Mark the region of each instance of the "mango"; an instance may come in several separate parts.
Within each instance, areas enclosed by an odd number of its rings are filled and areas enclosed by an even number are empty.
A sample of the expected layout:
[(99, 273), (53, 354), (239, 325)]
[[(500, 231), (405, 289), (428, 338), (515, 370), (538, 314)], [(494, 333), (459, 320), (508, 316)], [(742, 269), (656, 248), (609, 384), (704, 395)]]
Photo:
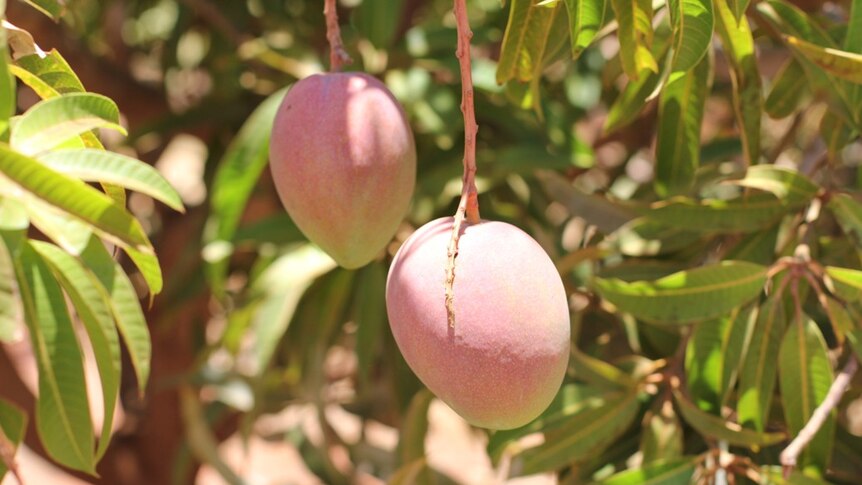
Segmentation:
[(421, 381), (438, 397), (473, 425), (490, 429), (511, 429), (529, 423), (547, 408), (562, 384), (570, 353), (570, 315), (566, 292), (555, 266), (539, 244), (523, 231), (510, 224), (483, 220), (475, 225), (464, 222), (455, 266), (454, 297), (455, 327), (448, 325), (444, 296), (447, 249), (453, 226), (453, 217), (428, 222), (410, 236), (396, 254), (388, 275), (386, 291), (387, 313), (395, 340), (407, 363)]
[(310, 76), (297, 82), (284, 97), (274, 121), (270, 146), (270, 166), (277, 192), (287, 212), (305, 236), (329, 254), (341, 266), (350, 269), (361, 267), (376, 257), (392, 238), (409, 207), (415, 185), (416, 153), (414, 137), (402, 108), (382, 82), (364, 73), (338, 72)]

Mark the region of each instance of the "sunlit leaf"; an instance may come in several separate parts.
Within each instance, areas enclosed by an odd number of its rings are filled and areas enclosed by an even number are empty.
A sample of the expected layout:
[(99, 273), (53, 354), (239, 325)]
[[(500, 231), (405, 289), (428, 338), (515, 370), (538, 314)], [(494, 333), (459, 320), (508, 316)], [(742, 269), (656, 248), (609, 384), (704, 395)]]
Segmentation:
[(783, 433), (762, 433), (742, 427), (738, 424), (724, 419), (701, 410), (693, 403), (687, 400), (679, 391), (674, 391), (675, 400), (682, 416), (688, 424), (692, 426), (697, 432), (712, 439), (725, 441), (732, 445), (743, 446), (756, 449), (778, 443), (787, 438)]
[(699, 63), (710, 47), (715, 19), (713, 12), (712, 0), (668, 0), (668, 9), (674, 30), (672, 71), (685, 71), (693, 68)]
[[(16, 83), (9, 69), (10, 59), (6, 38), (6, 30), (0, 27), (0, 139), (7, 140), (8, 136), (9, 121), (16, 111)], [(4, 18), (2, 12), (0, 12), (0, 18)]]
[(596, 278), (594, 284), (602, 297), (623, 311), (631, 313), (644, 320), (671, 323), (687, 323), (721, 316), (756, 297), (761, 291), (766, 280), (766, 268), (752, 263), (725, 261), (716, 264), (679, 272), (654, 281), (627, 282), (617, 279)]
[(572, 50), (572, 57), (576, 59), (591, 44), (595, 38), (604, 21), (606, 5), (606, 0), (565, 0), (565, 4), (569, 18), (569, 26)]
[(692, 69), (685, 71), (675, 71), (671, 73), (661, 93), (659, 101), (659, 117), (658, 138), (656, 148), (656, 172), (655, 187), (658, 194), (663, 196), (679, 194), (687, 192), (694, 180), (695, 173), (700, 164), (700, 133), (706, 99), (710, 88), (712, 73), (712, 56), (706, 55)]
[(839, 193), (832, 196), (829, 200), (827, 206), (835, 216), (839, 224), (843, 230), (857, 246), (862, 247), (862, 204), (849, 195)]
[(498, 84), (503, 84), (510, 80), (516, 80), (522, 82), (528, 82), (536, 77), (543, 64), (549, 40), (549, 34), (557, 16), (561, 14), (561, 4), (550, 7), (534, 5), (534, 0), (512, 0), (509, 17), (501, 48), (500, 58), (497, 69), (496, 80)]
[(658, 72), (658, 66), (650, 51), (653, 33), (651, 22), (653, 15), (653, 8), (651, 0), (611, 0), (611, 4), (615, 13), (618, 24), (618, 34), (620, 46), (620, 57), (624, 71), (630, 79), (637, 80), (644, 71)]
[[(830, 389), (833, 379), (832, 369), (825, 342), (815, 322), (801, 314), (791, 325), (785, 335), (781, 344), (779, 356), (779, 376), (785, 420), (791, 435), (796, 436), (809, 420)], [(812, 465), (822, 473), (826, 471), (830, 458), (835, 424), (834, 412), (816, 433), (800, 459), (800, 468)]]
[(731, 183), (772, 193), (778, 198), (796, 206), (804, 205), (813, 199), (819, 191), (820, 187), (804, 175), (794, 170), (773, 165), (758, 165), (747, 168), (744, 178), (728, 181)]
[(34, 197), (28, 197), (25, 201), (27, 208), (27, 213), (32, 225), (69, 253), (77, 256), (86, 246), (93, 233), (89, 225), (77, 218), (73, 217)]
[(85, 88), (74, 71), (58, 51), (52, 49), (43, 56), (38, 54), (30, 54), (19, 57), (12, 68), (12, 72), (25, 84), (31, 88), (43, 99), (57, 97), (63, 94), (84, 92)]
[(103, 418), (101, 435), (96, 453), (96, 461), (102, 457), (109, 443), (113, 424), (114, 411), (117, 402), (120, 376), (120, 350), (119, 341), (107, 293), (97, 278), (77, 259), (52, 244), (32, 240), (31, 244), (48, 265), (73, 303), (76, 312), (87, 331), (93, 350), (100, 377), (103, 399)]
[(61, 289), (47, 266), (29, 244), (23, 244), (15, 267), (27, 324), (39, 371), (39, 397), (36, 410), (36, 424), (40, 439), (51, 458), (68, 467), (94, 474), (94, 441), (83, 367), (83, 355), (77, 340)]
[(722, 405), (726, 405), (736, 385), (752, 335), (757, 319), (756, 305), (752, 304), (735, 311), (729, 322), (729, 326), (722, 335), (722, 365), (720, 389)]
[(739, 422), (746, 427), (752, 427), (759, 432), (764, 431), (775, 387), (777, 366), (777, 356), (787, 323), (784, 300), (782, 296), (773, 294), (760, 308), (758, 316), (744, 360), (740, 371), (737, 410)]
[(690, 231), (699, 231), (709, 233), (732, 232), (749, 232), (761, 230), (774, 224), (784, 215), (800, 207), (789, 204), (771, 195), (765, 194), (755, 194), (742, 199), (728, 200), (715, 199), (696, 201), (682, 197), (676, 197), (652, 204), (644, 213), (645, 217), (668, 226), (683, 228)]
[(828, 266), (825, 269), (828, 277), (827, 284), (832, 292), (842, 299), (851, 302), (859, 300), (862, 295), (862, 271), (848, 268)]
[(796, 49), (814, 63), (828, 72), (838, 77), (849, 81), (858, 84), (862, 83), (862, 55), (828, 47), (823, 47), (793, 36), (788, 35), (784, 38), (790, 46)]
[(27, 3), (54, 20), (58, 20), (64, 14), (65, 10), (64, 4), (57, 0), (23, 0)]
[(70, 139), (95, 128), (110, 128), (125, 134), (125, 129), (119, 125), (119, 111), (115, 103), (107, 97), (91, 93), (71, 93), (66, 95), (41, 101), (25, 112), (15, 126), (10, 141), (11, 146), (25, 154), (32, 155), (46, 151), (63, 143)]
[[(5, 400), (0, 399), (0, 431), (5, 438), (13, 446), (13, 450), (4, 450), (4, 453), (14, 455), (24, 438), (27, 425), (27, 417), (26, 413), (15, 405)], [(0, 460), (0, 481), (2, 481), (7, 471), (8, 471), (4, 460)]]
[(697, 323), (692, 329), (685, 354), (685, 368), (686, 382), (692, 400), (699, 408), (714, 414), (720, 409), (722, 397), (722, 374), (724, 370), (724, 356), (722, 352), (734, 318), (729, 316)]
[[(737, 19), (743, 18), (746, 10), (751, 0), (727, 0), (726, 1), (732, 12)], [(724, 0), (719, 0), (720, 3), (726, 0)]]
[(617, 473), (603, 480), (594, 483), (597, 485), (687, 485), (691, 482), (699, 463), (698, 457), (686, 457), (677, 459), (655, 462)]

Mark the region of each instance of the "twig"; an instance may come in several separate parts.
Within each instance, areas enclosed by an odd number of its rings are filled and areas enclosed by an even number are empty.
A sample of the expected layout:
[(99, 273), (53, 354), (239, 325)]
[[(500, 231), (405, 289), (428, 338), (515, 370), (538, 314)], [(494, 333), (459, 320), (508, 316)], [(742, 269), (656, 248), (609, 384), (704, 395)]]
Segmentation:
[(832, 384), (824, 400), (814, 411), (811, 417), (793, 440), (781, 453), (779, 459), (784, 469), (784, 476), (788, 477), (797, 463), (798, 456), (814, 437), (829, 416), (831, 412), (838, 404), (858, 368), (858, 363), (855, 356), (851, 355), (841, 372)]
[(464, 119), (465, 136), (463, 165), (464, 169), (461, 198), (454, 219), (452, 233), (447, 252), (448, 258), (446, 268), (445, 302), (449, 327), (455, 327), (454, 300), (455, 260), (457, 256), (462, 224), (465, 218), (472, 224), (480, 222), (477, 192), (475, 181), (476, 165), (476, 137), (478, 130), (475, 116), (473, 84), (471, 71), (470, 42), (473, 34), (470, 28), (466, 8), (466, 0), (454, 0), (454, 9), (457, 25), (457, 46), (456, 55), (459, 61), (462, 86), (462, 96), (461, 109)]
[(326, 18), (327, 38), (330, 45), (330, 71), (335, 72), (340, 71), (343, 65), (352, 63), (352, 59), (346, 51), (342, 42), (336, 7), (336, 0), (325, 0), (324, 9), (324, 14)]

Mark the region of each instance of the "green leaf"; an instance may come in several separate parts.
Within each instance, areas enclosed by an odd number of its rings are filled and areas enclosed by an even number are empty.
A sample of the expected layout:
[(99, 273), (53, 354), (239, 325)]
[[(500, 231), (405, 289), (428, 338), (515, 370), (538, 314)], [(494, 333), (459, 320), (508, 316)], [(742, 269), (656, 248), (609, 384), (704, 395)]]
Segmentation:
[(740, 371), (737, 410), (739, 422), (746, 427), (752, 427), (761, 433), (765, 429), (776, 380), (777, 356), (787, 322), (784, 300), (781, 295), (772, 294), (760, 308), (758, 316), (745, 357)]
[(643, 211), (643, 215), (649, 219), (667, 226), (708, 233), (759, 231), (776, 223), (781, 217), (795, 209), (799, 208), (768, 194), (754, 194), (743, 199), (729, 200), (710, 199), (697, 202), (684, 197), (676, 197), (652, 204), (648, 209)]
[(858, 301), (862, 295), (862, 271), (848, 268), (826, 266), (825, 271), (828, 277), (826, 284), (833, 293), (844, 301), (853, 302)]
[(525, 450), (514, 457), (521, 457), (523, 463), (521, 474), (526, 475), (555, 470), (567, 464), (599, 453), (614, 441), (632, 425), (636, 418), (640, 407), (636, 393), (631, 392), (598, 408), (592, 408), (572, 415), (557, 427), (546, 432), (544, 444)]
[(717, 440), (725, 441), (734, 446), (742, 446), (755, 449), (779, 443), (787, 438), (783, 433), (763, 433), (741, 427), (740, 425), (703, 411), (694, 404), (686, 399), (679, 391), (675, 390), (674, 397), (683, 419), (699, 433), (704, 436)]
[(112, 313), (117, 327), (128, 352), (137, 380), (139, 393), (143, 395), (150, 373), (150, 363), (152, 351), (149, 330), (134, 287), (120, 266), (110, 255), (102, 243), (94, 236), (80, 256), (83, 262), (96, 277), (107, 292)]
[(386, 49), (391, 46), (403, 15), (404, 5), (404, 0), (365, 0), (353, 11), (354, 23), (359, 33), (378, 49)]
[(559, 15), (561, 4), (550, 6), (537, 5), (533, 0), (512, 0), (509, 17), (501, 48), (500, 57), (497, 68), (496, 77), (497, 83), (501, 85), (511, 80), (523, 82), (528, 82), (537, 77), (544, 64), (545, 57), (548, 51), (549, 36), (556, 19)]
[(103, 456), (110, 441), (113, 424), (114, 412), (118, 395), (121, 366), (119, 341), (107, 293), (93, 273), (89, 270), (77, 259), (52, 244), (32, 240), (31, 245), (48, 265), (65, 291), (69, 296), (79, 317), (87, 331), (93, 350), (99, 372), (103, 398), (103, 418), (101, 435), (96, 453), (97, 462)]
[(78, 255), (86, 246), (92, 234), (90, 226), (78, 219), (69, 215), (34, 197), (27, 197), (25, 202), (27, 207), (27, 213), (33, 226), (37, 228), (50, 239), (71, 254)]
[(745, 176), (741, 179), (727, 181), (736, 185), (753, 188), (771, 193), (780, 199), (794, 206), (800, 206), (808, 203), (819, 193), (820, 187), (804, 175), (795, 170), (771, 165), (757, 165), (747, 168)]
[(834, 215), (843, 230), (858, 247), (862, 247), (862, 205), (849, 195), (839, 193), (832, 196), (829, 200), (827, 206)]
[(604, 22), (604, 18), (606, 6), (606, 0), (565, 0), (565, 4), (568, 14), (570, 35), (572, 51), (572, 58), (577, 59), (583, 51), (590, 46)]
[(434, 395), (426, 389), (422, 389), (413, 396), (402, 423), (397, 450), (398, 456), (398, 463), (405, 465), (425, 457), (425, 441), (429, 425), (428, 414), (430, 405), (434, 399)]
[(147, 285), (151, 296), (150, 303), (152, 303), (152, 298), (163, 290), (163, 278), (160, 264), (156, 254), (139, 251), (129, 247), (122, 248), (138, 269)]
[(0, 144), (0, 173), (22, 189), (45, 202), (88, 223), (99, 230), (100, 234), (121, 246), (131, 246), (141, 251), (152, 252), (149, 241), (140, 224), (133, 216), (106, 195), (78, 180), (55, 172), (37, 161), (13, 151), (6, 144)]
[(57, 0), (23, 0), (47, 16), (56, 21), (65, 13), (65, 8), (64, 4)]
[(672, 195), (687, 192), (693, 183), (695, 173), (700, 164), (700, 133), (706, 99), (709, 92), (712, 75), (712, 56), (706, 55), (693, 69), (686, 71), (675, 71), (671, 73), (662, 91), (659, 102), (659, 122), (656, 152), (656, 172), (655, 189), (660, 196)]
[[(13, 244), (17, 246), (18, 242), (23, 238), (26, 228), (26, 214), (16, 201), (0, 197), (0, 342), (9, 342), (15, 338), (19, 320), (19, 305), (14, 282), (15, 276), (13, 261), (15, 256)], [(7, 213), (11, 210), (20, 211), (23, 215), (25, 226), (21, 228), (11, 229), (3, 226), (7, 219)], [(7, 209), (7, 205), (16, 205), (16, 209)]]
[(386, 310), (385, 299), (386, 271), (382, 265), (374, 263), (360, 270), (353, 304), (354, 320), (357, 325), (355, 353), (357, 357), (358, 365), (357, 373), (359, 387), (364, 390), (370, 390), (372, 382), (370, 378), (374, 363), (378, 358), (381, 347), (381, 337), (386, 325)]
[(791, 58), (780, 69), (773, 80), (773, 86), (765, 102), (764, 108), (769, 115), (774, 118), (783, 118), (795, 112), (801, 101), (808, 92), (808, 83), (804, 69), (799, 62)]
[(735, 312), (729, 322), (730, 326), (726, 328), (722, 338), (722, 365), (720, 390), (722, 398), (722, 405), (726, 405), (736, 385), (746, 352), (749, 346), (754, 328), (757, 320), (756, 305), (750, 305)]
[(603, 480), (594, 483), (599, 485), (687, 485), (692, 482), (693, 477), (700, 461), (697, 457), (684, 457), (677, 459), (650, 463), (640, 467), (619, 472)]
[(41, 441), (50, 457), (69, 468), (94, 474), (94, 442), (83, 367), (83, 356), (69, 317), (62, 291), (47, 266), (34, 250), (30, 244), (22, 244), (15, 266), (26, 321), (39, 370), (39, 398), (37, 402), (36, 417), (37, 430)]
[[(13, 450), (4, 450), (4, 453), (10, 453), (12, 457), (24, 438), (27, 425), (27, 417), (26, 413), (15, 405), (5, 400), (0, 399), (0, 436), (0, 440), (6, 441), (13, 446)], [(0, 460), (0, 482), (2, 482), (7, 470), (4, 460)]]
[(668, 227), (645, 218), (638, 218), (626, 224), (610, 236), (607, 244), (614, 247), (621, 253), (628, 256), (653, 256), (672, 253), (689, 247), (703, 237), (699, 234), (676, 227)]
[[(232, 240), (248, 199), (268, 161), (271, 128), (278, 108), (287, 91), (285, 88), (271, 95), (254, 110), (232, 141), (218, 165), (210, 192), (211, 209), (205, 232), (204, 240), (208, 243)], [(228, 254), (216, 261), (209, 261), (207, 274), (210, 280), (210, 284), (216, 294), (221, 294), (226, 276)]]
[[(736, 19), (741, 19), (743, 18), (751, 0), (726, 0), (727, 3), (730, 8)], [(724, 0), (719, 0), (719, 2), (723, 2)]]
[(674, 32), (672, 71), (686, 71), (695, 67), (706, 54), (710, 46), (715, 20), (713, 9), (712, 0), (668, 0), (668, 7)]
[(841, 50), (829, 47), (823, 47), (794, 36), (787, 35), (783, 37), (790, 46), (798, 51), (812, 62), (826, 71), (839, 78), (858, 84), (862, 83), (862, 55)]
[(756, 165), (760, 156), (760, 132), (763, 107), (763, 98), (761, 92), (761, 81), (754, 48), (754, 40), (748, 21), (744, 15), (734, 13), (728, 5), (719, 0), (715, 2), (717, 13), (716, 27), (723, 44), (725, 55), (730, 64), (730, 71), (733, 88), (733, 105), (742, 140), (745, 159), (748, 165)]
[(575, 372), (581, 380), (588, 382), (598, 388), (613, 390), (620, 390), (631, 389), (636, 386), (636, 382), (631, 376), (612, 364), (591, 356), (576, 349), (572, 349), (572, 365)]
[(78, 149), (76, 150), (59, 150), (46, 153), (36, 158), (50, 168), (61, 173), (75, 177), (88, 182), (104, 182), (117, 185), (149, 196), (180, 212), (185, 212), (180, 196), (156, 169), (149, 165), (131, 157), (107, 151), (94, 149)]
[(125, 129), (119, 125), (119, 111), (115, 103), (107, 97), (91, 93), (71, 93), (63, 96), (47, 99), (39, 102), (22, 115), (15, 126), (10, 141), (11, 146), (27, 155), (32, 155), (46, 151), (95, 128), (110, 128), (126, 134)]
[(856, 135), (848, 122), (838, 114), (832, 111), (826, 111), (822, 117), (819, 129), (821, 136), (825, 142), (829, 161), (837, 165), (841, 163), (842, 150), (853, 140)]
[(85, 88), (75, 73), (58, 51), (53, 49), (44, 55), (36, 54), (30, 54), (17, 58), (11, 71), (25, 84), (32, 88), (40, 98), (45, 99), (58, 97), (64, 94), (85, 92)]
[(692, 399), (699, 408), (718, 415), (722, 400), (722, 373), (724, 369), (724, 356), (722, 351), (734, 317), (729, 316), (715, 320), (711, 320), (698, 323), (692, 328), (685, 355), (685, 367), (686, 383)]
[(726, 259), (746, 261), (758, 264), (768, 265), (774, 263), (777, 242), (780, 225), (775, 223), (771, 228), (767, 228), (758, 232), (753, 232), (743, 236), (735, 246), (729, 250), (725, 257)]
[[(17, 106), (16, 83), (9, 69), (10, 61), (9, 51), (7, 43), (7, 37), (5, 28), (0, 28), (0, 136), (4, 140), (8, 140), (8, 131), (10, 119), (15, 114)], [(0, 18), (2, 18), (2, 12), (0, 12)]]
[(644, 419), (640, 448), (643, 455), (643, 464), (649, 464), (676, 459), (683, 455), (683, 429), (680, 421), (673, 408), (671, 401), (664, 400), (656, 412), (649, 412)]
[[(801, 316), (787, 331), (782, 341), (779, 356), (779, 377), (785, 418), (790, 434), (796, 436), (812, 416), (813, 412), (824, 399), (830, 388), (833, 380), (832, 370), (825, 342), (815, 322), (806, 316)], [(801, 457), (800, 467), (814, 466), (821, 474), (825, 473), (830, 459), (835, 425), (834, 411), (815, 435)]]
[(602, 297), (623, 311), (631, 313), (641, 319), (648, 321), (671, 323), (687, 323), (721, 316), (759, 295), (766, 280), (766, 267), (744, 262), (724, 261), (720, 263), (675, 273), (654, 281), (627, 282), (614, 278), (609, 279), (597, 278), (593, 282)]
[(620, 46), (619, 54), (624, 71), (631, 80), (638, 80), (643, 71), (659, 72), (658, 66), (650, 51), (653, 33), (651, 23), (653, 15), (653, 8), (651, 0), (611, 0), (618, 24), (618, 34)]

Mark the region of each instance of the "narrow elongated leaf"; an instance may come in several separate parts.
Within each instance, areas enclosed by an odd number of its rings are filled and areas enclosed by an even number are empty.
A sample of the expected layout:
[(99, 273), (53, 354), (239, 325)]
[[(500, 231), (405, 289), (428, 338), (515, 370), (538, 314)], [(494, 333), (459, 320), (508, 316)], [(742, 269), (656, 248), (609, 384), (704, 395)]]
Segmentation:
[(403, 15), (405, 0), (365, 0), (354, 11), (355, 24), (362, 37), (368, 40), (378, 49), (386, 49), (391, 46)]
[(512, 79), (522, 82), (527, 82), (536, 78), (543, 65), (546, 54), (549, 38), (549, 34), (556, 19), (561, 13), (561, 4), (549, 6), (538, 5), (532, 0), (512, 0), (509, 18), (501, 48), (500, 58), (496, 74), (496, 80), (498, 84), (503, 84)]
[(125, 134), (125, 129), (119, 125), (119, 111), (115, 103), (107, 97), (91, 93), (71, 93), (63, 96), (43, 100), (32, 107), (20, 118), (13, 131), (10, 143), (14, 148), (25, 154), (31, 155), (51, 149), (83, 133), (96, 128), (110, 128)]
[(593, 41), (604, 22), (606, 0), (565, 0), (565, 5), (567, 9), (569, 20), (569, 26), (573, 60), (577, 59), (583, 50), (587, 48)]
[(610, 239), (609, 244), (613, 244), (622, 254), (630, 256), (652, 256), (671, 253), (690, 247), (703, 236), (694, 232), (689, 232), (677, 227), (668, 227), (641, 217), (628, 223), (615, 232)]
[(706, 55), (692, 70), (672, 72), (661, 94), (659, 104), (659, 123), (656, 153), (656, 177), (655, 184), (656, 192), (662, 196), (680, 194), (688, 191), (694, 180), (694, 174), (700, 164), (700, 132), (706, 98), (710, 88), (712, 73), (712, 56)]
[(775, 386), (778, 354), (782, 337), (787, 324), (784, 302), (780, 295), (773, 295), (761, 306), (747, 352), (740, 371), (737, 409), (739, 422), (746, 427), (751, 427), (760, 432), (764, 431)]
[(398, 447), (398, 457), (400, 465), (405, 465), (413, 462), (418, 459), (425, 457), (425, 441), (429, 425), (428, 414), (430, 405), (434, 399), (434, 395), (426, 389), (422, 389), (412, 398), (402, 425)]
[(49, 455), (58, 462), (73, 469), (94, 473), (94, 442), (83, 367), (83, 357), (68, 314), (62, 291), (47, 266), (29, 244), (23, 244), (20, 249), (20, 255), (15, 265), (26, 320), (39, 371), (39, 395), (36, 412), (36, 424), (40, 439)]
[(770, 228), (757, 232), (753, 232), (744, 236), (725, 256), (726, 259), (746, 261), (758, 264), (768, 265), (774, 262), (779, 228), (779, 224), (775, 224)]
[(715, 19), (713, 12), (712, 0), (668, 0), (668, 7), (674, 32), (672, 71), (686, 71), (695, 67), (706, 54), (711, 42)]
[(593, 282), (602, 297), (624, 311), (629, 312), (644, 320), (671, 323), (687, 323), (721, 316), (756, 297), (761, 291), (766, 280), (766, 268), (752, 263), (726, 261), (716, 264), (676, 273), (654, 281), (627, 282), (614, 278), (609, 279), (597, 278)]
[(15, 62), (13, 72), (19, 79), (30, 87), (43, 99), (57, 97), (63, 94), (85, 92), (85, 88), (73, 70), (59, 52), (53, 49), (43, 55), (37, 54), (30, 54), (19, 57)]
[(790, 115), (795, 111), (808, 92), (808, 84), (803, 67), (794, 59), (789, 59), (779, 71), (773, 80), (773, 86), (765, 101), (764, 108), (769, 115), (774, 118), (782, 118)]
[[(12, 445), (13, 449), (4, 451), (10, 452), (13, 456), (21, 442), (23, 441), (27, 424), (27, 416), (25, 412), (10, 402), (0, 399), (0, 432), (7, 442)], [(0, 460), (0, 483), (8, 470), (3, 460)]]
[(58, 245), (71, 254), (78, 255), (86, 246), (93, 233), (91, 227), (77, 218), (73, 217), (34, 197), (28, 197), (26, 201), (27, 213), (33, 225)]
[(364, 390), (370, 389), (371, 382), (370, 377), (374, 363), (377, 359), (381, 350), (381, 336), (386, 323), (385, 291), (386, 281), (386, 271), (382, 265), (374, 263), (361, 270), (358, 279), (354, 302), (354, 319), (357, 325), (356, 340), (356, 352), (358, 363), (358, 376), (359, 386)]
[(857, 201), (848, 194), (835, 194), (829, 200), (827, 206), (834, 215), (843, 230), (854, 242), (857, 246), (862, 247), (862, 204)]
[(829, 47), (823, 47), (794, 36), (785, 36), (786, 42), (792, 47), (797, 50), (812, 62), (823, 69), (839, 78), (858, 84), (862, 83), (862, 55), (842, 50)]
[[(205, 242), (210, 243), (217, 241), (231, 241), (249, 197), (268, 161), (271, 127), (278, 107), (288, 89), (283, 89), (271, 95), (254, 110), (231, 143), (218, 165), (211, 190), (211, 210), (205, 233)], [(209, 261), (207, 275), (216, 294), (221, 293), (226, 275), (228, 253), (217, 261)]]
[(732, 232), (749, 232), (761, 230), (774, 224), (783, 216), (800, 207), (788, 204), (772, 195), (756, 194), (745, 198), (731, 201), (712, 199), (697, 202), (683, 197), (675, 197), (668, 200), (652, 204), (644, 214), (647, 218), (671, 227), (677, 227), (692, 231), (711, 233)]
[(134, 158), (119, 154), (102, 150), (90, 149), (80, 149), (76, 150), (60, 150), (49, 152), (37, 158), (53, 170), (90, 182), (108, 182), (149, 196), (164, 203), (177, 211), (185, 212), (180, 196), (170, 185), (155, 168)]
[(743, 15), (736, 15), (723, 0), (715, 1), (717, 18), (716, 29), (721, 38), (725, 54), (730, 64), (730, 72), (733, 85), (733, 99), (734, 109), (741, 136), (745, 158), (748, 165), (755, 165), (760, 157), (760, 130), (763, 107), (763, 98), (761, 92), (761, 80), (754, 50), (754, 40), (747, 18)]
[(611, 0), (611, 4), (614, 10), (618, 24), (618, 34), (620, 46), (620, 57), (624, 71), (630, 79), (637, 80), (644, 71), (658, 72), (658, 66), (650, 51), (653, 33), (651, 23), (653, 15), (653, 8), (651, 0)]
[(643, 455), (643, 463), (648, 464), (676, 459), (682, 456), (683, 450), (683, 429), (680, 421), (675, 412), (671, 401), (665, 400), (656, 412), (649, 412), (644, 419), (640, 448)]
[(579, 378), (599, 388), (611, 390), (620, 390), (631, 389), (635, 387), (637, 383), (631, 376), (614, 365), (584, 353), (576, 349), (572, 351), (572, 365)]
[(862, 271), (841, 267), (827, 266), (825, 270), (828, 277), (827, 284), (832, 292), (844, 301), (854, 302), (859, 300), (862, 295)]
[(149, 241), (140, 224), (133, 216), (106, 195), (78, 180), (58, 173), (49, 169), (39, 162), (14, 151), (4, 144), (0, 144), (0, 173), (21, 188), (45, 202), (88, 223), (100, 231), (102, 235), (122, 246), (131, 246), (145, 252), (152, 252)]
[(152, 305), (153, 297), (161, 292), (163, 288), (163, 278), (160, 264), (157, 255), (154, 253), (143, 252), (126, 246), (124, 250), (140, 272), (146, 283), (150, 293), (150, 302)]
[[(16, 83), (9, 69), (10, 59), (6, 33), (6, 29), (0, 28), (0, 136), (4, 140), (8, 139), (9, 119), (15, 114), (16, 108)], [(0, 18), (2, 18), (2, 12), (0, 12)]]
[(802, 174), (797, 171), (772, 165), (758, 165), (747, 168), (745, 176), (741, 179), (729, 181), (731, 183), (742, 186), (770, 192), (778, 198), (797, 207), (808, 203), (816, 196), (820, 189), (818, 185)]
[(94, 352), (102, 389), (104, 411), (101, 435), (96, 453), (96, 461), (102, 457), (109, 443), (113, 424), (114, 411), (118, 397), (120, 374), (120, 347), (108, 296), (98, 279), (77, 259), (52, 244), (32, 240), (31, 244), (48, 265), (72, 301), (78, 315), (86, 329)]
[(687, 485), (691, 482), (699, 463), (698, 457), (685, 457), (676, 459), (655, 462), (633, 469), (623, 471), (615, 474), (605, 479), (595, 483), (595, 485)]
[[(743, 18), (751, 0), (726, 0), (726, 1), (730, 8), (736, 19), (741, 19)], [(724, 0), (719, 0), (719, 2), (723, 2)]]
[[(795, 437), (811, 417), (814, 411), (823, 400), (828, 392), (833, 380), (832, 370), (825, 342), (815, 322), (809, 318), (804, 317), (794, 322), (784, 336), (779, 353), (779, 380), (782, 391), (782, 403), (789, 432)], [(817, 432), (802, 456), (800, 467), (813, 466), (822, 473), (826, 472), (831, 454), (835, 424), (834, 411)]]
[[(827, 154), (829, 161), (836, 164), (840, 163), (843, 149), (853, 140), (855, 134), (850, 124), (843, 118), (837, 114), (831, 111), (824, 112), (820, 125), (820, 133), (826, 145), (827, 150)], [(855, 88), (860, 88), (858, 92), (862, 93), (862, 86), (854, 85)]]
[(704, 321), (695, 325), (691, 332), (685, 355), (685, 368), (686, 382), (691, 398), (699, 408), (717, 415), (721, 405), (722, 397), (722, 373), (724, 369), (724, 356), (722, 352), (728, 331), (733, 321), (733, 317), (729, 316), (713, 320)]
[[(14, 200), (0, 197), (0, 342), (10, 341), (14, 339), (19, 319), (19, 300), (16, 294), (15, 275), (13, 262), (15, 255), (14, 251), (23, 237), (27, 227), (26, 213), (21, 205)], [(15, 224), (14, 218), (19, 218), (19, 224)]]
[(623, 397), (602, 407), (575, 414), (557, 428), (546, 433), (546, 440), (544, 444), (525, 450), (519, 455), (523, 461), (522, 474), (527, 475), (554, 470), (568, 463), (596, 454), (613, 442), (634, 422), (640, 406), (635, 393), (629, 393)]
[(107, 292), (112, 313), (117, 327), (127, 350), (136, 375), (139, 392), (143, 394), (149, 377), (151, 356), (152, 352), (149, 331), (134, 287), (118, 263), (113, 260), (101, 241), (93, 236), (80, 257), (83, 262), (96, 277)]
[(749, 346), (757, 318), (756, 305), (753, 304), (735, 311), (729, 323), (731, 327), (725, 328), (725, 332), (722, 336), (722, 359), (721, 386), (722, 405), (726, 405), (734, 389)]
[(65, 11), (64, 5), (57, 0), (23, 0), (27, 3), (54, 20), (59, 20)]
[(674, 397), (681, 414), (685, 421), (699, 433), (712, 439), (725, 441), (732, 445), (748, 447), (754, 449), (778, 443), (786, 438), (783, 433), (762, 433), (744, 428), (740, 425), (703, 411), (693, 403), (689, 401), (678, 391), (674, 391)]

